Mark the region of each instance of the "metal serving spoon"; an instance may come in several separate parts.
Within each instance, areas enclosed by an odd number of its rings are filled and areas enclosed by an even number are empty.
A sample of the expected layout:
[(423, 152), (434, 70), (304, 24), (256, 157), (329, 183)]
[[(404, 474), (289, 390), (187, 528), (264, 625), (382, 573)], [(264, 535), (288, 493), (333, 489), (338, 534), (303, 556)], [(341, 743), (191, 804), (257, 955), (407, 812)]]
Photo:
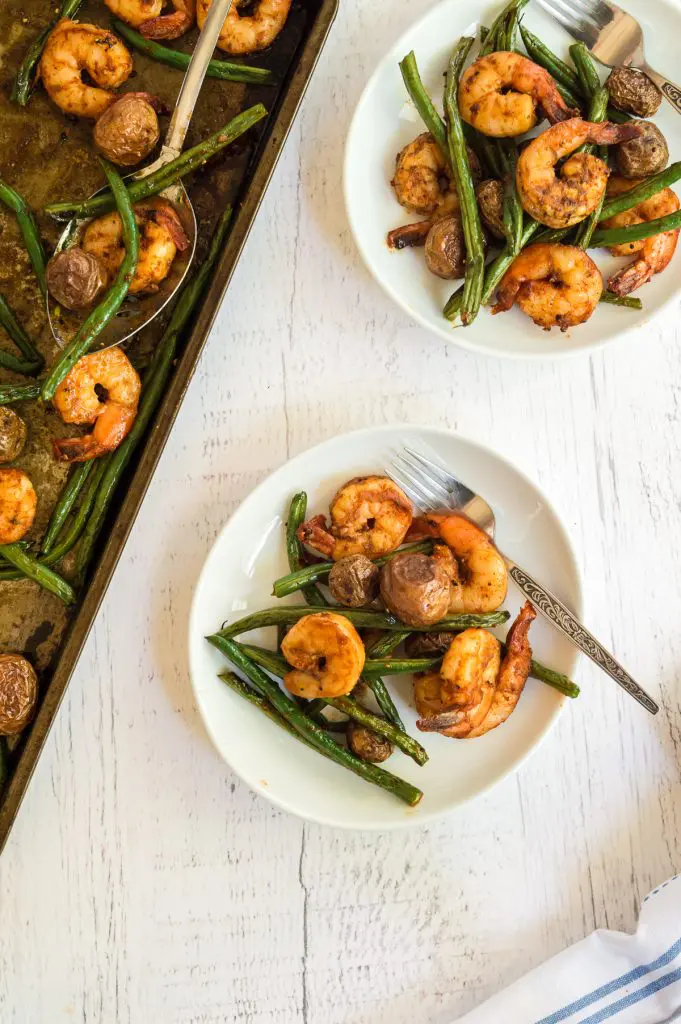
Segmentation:
[[(160, 196), (172, 203), (178, 213), (189, 242), (187, 249), (178, 253), (167, 276), (156, 293), (127, 299), (118, 315), (110, 322), (99, 337), (95, 348), (101, 349), (120, 344), (129, 339), (155, 318), (170, 301), (187, 274), (195, 253), (197, 240), (197, 224), (196, 217), (184, 184), (180, 181), (161, 192)], [(142, 178), (159, 169), (180, 155), (199, 94), (222, 27), (234, 0), (213, 0), (210, 11), (199, 37), (181, 87), (162, 150), (157, 160), (129, 177), (133, 180)], [(62, 308), (48, 294), (47, 311), (52, 333), (59, 346), (64, 347), (79, 327), (82, 319)], [(74, 218), (67, 225), (59, 240), (55, 253), (78, 244), (85, 228), (92, 218)], [(101, 188), (95, 195), (107, 191)]]
[[(449, 472), (444, 465), (405, 445), (404, 453), (394, 456), (388, 473), (423, 510), (449, 508), (461, 511), (493, 538), (495, 527), (495, 515), (488, 503)], [(647, 710), (654, 715), (659, 711), (658, 705), (640, 686), (558, 598), (506, 556), (502, 554), (511, 578), (542, 615)]]

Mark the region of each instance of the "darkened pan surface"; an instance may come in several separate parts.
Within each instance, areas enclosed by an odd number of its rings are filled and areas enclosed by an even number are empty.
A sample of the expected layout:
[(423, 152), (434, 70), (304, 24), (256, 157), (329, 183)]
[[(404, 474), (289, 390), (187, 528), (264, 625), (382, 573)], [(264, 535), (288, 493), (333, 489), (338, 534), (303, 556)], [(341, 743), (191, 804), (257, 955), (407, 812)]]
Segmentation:
[[(0, 652), (23, 652), (37, 668), (40, 681), (40, 707), (33, 724), (18, 739), (10, 753), (10, 780), (0, 795), (0, 852), (4, 845), (54, 717), (146, 491), (222, 299), (337, 10), (338, 0), (295, 0), (286, 27), (269, 50), (243, 61), (272, 69), (278, 77), (276, 87), (257, 87), (206, 79), (185, 144), (191, 147), (250, 104), (263, 101), (269, 112), (268, 119), (207, 164), (187, 182), (199, 225), (198, 261), (203, 257), (213, 226), (228, 201), (236, 204), (232, 230), (203, 303), (183, 344), (166, 393), (144, 443), (118, 491), (90, 576), (75, 608), (70, 610), (32, 582), (0, 583)], [(104, 183), (90, 144), (92, 123), (62, 116), (38, 85), (26, 109), (10, 103), (11, 82), (29, 44), (53, 16), (56, 0), (0, 0), (0, 177), (17, 188), (37, 212), (48, 202), (87, 196)], [(50, 364), (56, 352), (40, 295), (12, 213), (0, 208), (0, 288)], [(51, 408), (36, 403), (14, 406), (29, 424), (29, 442), (17, 465), (29, 472), (39, 496), (38, 516), (29, 538), (41, 536), (68, 471), (52, 457), (50, 437), (73, 433)], [(160, 95), (172, 109), (183, 74), (134, 52), (135, 72), (122, 91), (145, 90)], [(166, 313), (132, 340), (127, 352), (137, 367), (143, 369), (168, 317)], [(79, 11), (78, 19), (110, 28), (110, 14), (102, 0), (88, 0)], [(49, 253), (62, 228), (49, 218), (39, 215), (40, 228)], [(196, 31), (168, 45), (190, 51), (197, 36)], [(0, 328), (0, 347), (11, 347)], [(0, 370), (0, 380), (11, 380), (13, 375)]]

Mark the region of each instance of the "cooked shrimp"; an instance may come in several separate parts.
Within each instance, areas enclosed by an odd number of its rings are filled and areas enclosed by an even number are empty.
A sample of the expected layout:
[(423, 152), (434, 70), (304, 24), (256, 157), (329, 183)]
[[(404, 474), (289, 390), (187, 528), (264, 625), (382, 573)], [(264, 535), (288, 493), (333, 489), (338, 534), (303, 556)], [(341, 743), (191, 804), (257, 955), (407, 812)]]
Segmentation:
[(426, 220), (402, 226), (390, 231), (387, 237), (388, 247), (397, 249), (424, 244), (431, 228), (436, 221), (459, 210), (459, 199), (443, 156), (432, 135), (427, 132), (420, 135), (400, 151), (397, 157), (395, 174), (391, 183), (399, 203), (407, 209), (418, 214), (430, 215)]
[(161, 15), (166, 0), (105, 0), (106, 5), (117, 17), (140, 30), (141, 34), (148, 38), (159, 38), (174, 39), (186, 32), (194, 23), (196, 17), (195, 0), (170, 0), (175, 9), (173, 13)]
[(325, 515), (318, 515), (299, 527), (297, 534), (299, 540), (336, 561), (349, 555), (364, 554), (373, 558), (392, 552), (400, 546), (411, 525), (413, 515), (411, 503), (403, 491), (388, 477), (368, 476), (353, 479), (343, 486), (333, 498), (330, 508), (331, 523), (327, 526)]
[[(111, 91), (122, 85), (133, 71), (133, 61), (126, 47), (113, 33), (91, 24), (84, 24), (62, 19), (48, 37), (40, 64), (40, 76), (48, 94), (55, 104), (68, 114), (98, 119), (118, 97)], [(85, 71), (95, 85), (86, 84), (82, 77)]]
[[(217, 44), (220, 49), (230, 54), (246, 54), (265, 49), (273, 42), (284, 26), (290, 10), (292, 0), (254, 0), (255, 10), (247, 15), (240, 15), (239, 7), (248, 5), (250, 11), (254, 5), (248, 0), (235, 0), (222, 28)], [(211, 0), (197, 0), (197, 17), (199, 28), (202, 28), (211, 5)]]
[(55, 394), (53, 404), (66, 424), (94, 424), (93, 432), (83, 436), (53, 440), (54, 455), (62, 461), (81, 462), (98, 457), (117, 448), (126, 436), (135, 420), (141, 388), (140, 378), (121, 348), (108, 348), (82, 357), (62, 381)]
[(31, 527), (35, 516), (37, 504), (37, 496), (29, 477), (21, 470), (13, 468), (0, 468), (0, 544), (10, 544), (21, 540)]
[[(634, 124), (591, 123), (576, 117), (553, 126), (531, 141), (519, 155), (516, 171), (516, 183), (523, 208), (537, 221), (552, 228), (561, 228), (573, 225), (584, 219), (598, 207), (607, 185), (609, 170), (604, 161), (589, 152), (574, 153), (584, 143), (609, 145), (636, 138), (642, 130)], [(565, 161), (557, 172), (557, 162), (567, 157)]]
[(428, 513), (415, 520), (410, 536), (417, 537), (429, 536), (439, 538), (451, 550), (451, 556), (436, 545), (433, 554), (443, 565), (451, 580), (451, 593), (450, 612), (454, 614), (463, 613), (484, 613), (496, 610), (504, 601), (507, 589), (507, 574), (506, 565), (503, 558), (488, 535), (477, 525), (460, 513), (444, 512), (440, 513)]
[(528, 637), (529, 628), (536, 617), (536, 612), (530, 602), (525, 602), (509, 631), (506, 641), (506, 651), (499, 670), (491, 706), (481, 722), (474, 727), (469, 734), (470, 738), (483, 735), (505, 722), (515, 709), (529, 674), (532, 660), (532, 651)]
[(512, 52), (500, 51), (478, 58), (461, 76), (458, 92), (459, 109), (464, 120), (486, 135), (496, 137), (510, 137), (524, 134), (538, 123), (538, 106), (552, 123), (565, 120), (573, 115), (560, 94), (554, 81), (548, 72), (522, 55)]
[[(676, 249), (679, 233), (678, 228), (642, 240), (611, 247), (610, 252), (616, 256), (637, 256), (632, 262), (609, 279), (608, 288), (618, 295), (625, 296), (650, 281), (654, 275), (661, 272), (668, 266)], [(679, 210), (680, 206), (678, 197), (672, 189), (666, 188), (629, 210), (614, 216), (603, 223), (602, 228), (621, 228), (648, 222)], [(645, 179), (627, 179), (615, 176), (608, 182), (608, 195), (620, 194), (641, 183)]]
[(555, 243), (537, 243), (526, 248), (515, 259), (499, 285), (496, 304), (491, 312), (498, 313), (510, 309), (514, 302), (538, 325), (547, 330), (555, 326), (564, 331), (589, 319), (599, 302), (603, 289), (603, 281), (597, 266), (582, 248)]
[(466, 630), (455, 637), (445, 655), (439, 674), (429, 673), (415, 682), (415, 695), (417, 708), (422, 716), (416, 726), (423, 731), (437, 731), (453, 738), (466, 738), (483, 723), (493, 704), (500, 665), (500, 643), (488, 630), (474, 628)]
[[(136, 221), (140, 230), (140, 251), (136, 271), (129, 288), (130, 294), (149, 293), (157, 292), (161, 283), (167, 276), (178, 250), (183, 252), (189, 244), (178, 215), (170, 203), (157, 197), (135, 204)], [(81, 246), (87, 252), (98, 258), (110, 280), (115, 276), (125, 255), (122, 224), (119, 214), (113, 211), (90, 222), (83, 235)]]
[(283, 681), (290, 692), (307, 699), (336, 697), (348, 694), (358, 682), (365, 663), (365, 649), (355, 628), (344, 616), (331, 612), (321, 612), (307, 615), (293, 625), (282, 642), (281, 649), (284, 656), (294, 670), (286, 674)]

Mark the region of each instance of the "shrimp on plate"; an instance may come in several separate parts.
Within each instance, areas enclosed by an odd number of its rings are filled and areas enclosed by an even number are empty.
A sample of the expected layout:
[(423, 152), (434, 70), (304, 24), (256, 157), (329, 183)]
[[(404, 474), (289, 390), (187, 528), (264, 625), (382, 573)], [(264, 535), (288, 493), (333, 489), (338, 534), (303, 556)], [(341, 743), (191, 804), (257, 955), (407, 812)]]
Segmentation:
[(31, 481), (24, 471), (14, 468), (0, 468), (0, 544), (11, 544), (20, 541), (31, 527), (34, 521), (37, 505), (37, 496)]
[(284, 676), (284, 682), (289, 692), (306, 699), (339, 697), (350, 693), (359, 680), (365, 661), (365, 648), (354, 626), (343, 616), (330, 611), (311, 614), (302, 618), (292, 626), (282, 641), (281, 649), (286, 661), (294, 668)]
[(462, 73), (458, 90), (458, 100), (462, 118), (483, 134), (494, 137), (512, 137), (524, 134), (533, 128), (539, 121), (538, 107), (552, 124), (573, 117), (574, 112), (568, 108), (550, 74), (545, 70), (524, 56), (513, 52), (499, 51), (479, 58)]
[(433, 556), (444, 568), (451, 581), (450, 613), (486, 613), (498, 609), (505, 599), (507, 590), (507, 571), (505, 561), (488, 534), (460, 512), (426, 513), (414, 521), (409, 538), (432, 537), (444, 542), (434, 546)]
[(411, 502), (404, 492), (389, 478), (380, 476), (367, 476), (353, 479), (340, 488), (330, 504), (330, 525), (323, 514), (316, 516), (300, 526), (296, 534), (299, 540), (335, 561), (350, 555), (363, 554), (370, 558), (375, 558), (393, 551), (400, 547), (412, 523), (413, 514)]
[(553, 243), (539, 243), (529, 246), (518, 255), (500, 282), (496, 303), (492, 310), (494, 314), (509, 310), (515, 302), (537, 325), (547, 330), (555, 326), (564, 331), (588, 320), (598, 305), (603, 289), (603, 282), (599, 269), (585, 251), (579, 247)]
[[(155, 293), (169, 273), (177, 252), (186, 250), (190, 244), (177, 213), (171, 203), (156, 197), (149, 200), (135, 204), (135, 214), (140, 233), (139, 257), (137, 267), (129, 288), (130, 294)], [(92, 220), (85, 230), (81, 243), (82, 249), (97, 258), (111, 281), (116, 274), (125, 256), (121, 217), (116, 211)]]
[(140, 378), (127, 357), (120, 348), (114, 347), (83, 356), (57, 387), (53, 402), (63, 421), (70, 424), (94, 424), (92, 432), (83, 436), (53, 440), (54, 455), (61, 461), (80, 462), (98, 457), (117, 448), (129, 432), (136, 417), (141, 387)]
[(536, 616), (536, 610), (529, 601), (524, 604), (510, 629), (506, 639), (506, 651), (501, 663), (490, 708), (480, 724), (474, 727), (468, 735), (472, 738), (483, 735), (505, 722), (516, 708), (530, 672), (532, 657), (532, 651), (528, 636), (530, 627)]
[(457, 212), (459, 208), (459, 199), (446, 162), (433, 136), (427, 132), (420, 135), (401, 150), (397, 157), (395, 174), (391, 183), (399, 203), (411, 212), (427, 216), (425, 220), (399, 227), (390, 232), (387, 239), (389, 247), (397, 249), (424, 244), (430, 229), (436, 221)]
[(173, 39), (183, 35), (196, 21), (196, 0), (170, 0), (175, 9), (172, 13), (162, 14), (166, 0), (105, 0), (106, 5), (114, 15), (139, 30), (144, 37), (155, 39)]
[[(133, 70), (133, 59), (126, 47), (113, 33), (94, 25), (61, 20), (49, 36), (40, 62), (39, 73), (48, 95), (59, 108), (67, 114), (95, 119), (99, 118), (118, 97), (113, 91), (122, 85), (130, 76)], [(94, 84), (87, 84), (82, 80), (85, 71)]]
[[(290, 11), (292, 0), (255, 0), (254, 5), (247, 0), (235, 0), (226, 18), (217, 43), (218, 48), (229, 54), (242, 55), (266, 49), (273, 42), (284, 26)], [(197, 0), (197, 17), (199, 28), (203, 27), (211, 5), (211, 0)], [(249, 14), (240, 14), (240, 7), (248, 6)]]
[[(569, 227), (583, 220), (597, 208), (605, 192), (610, 172), (605, 162), (590, 152), (574, 152), (584, 144), (611, 145), (637, 138), (642, 130), (634, 124), (591, 123), (580, 118), (572, 118), (551, 127), (530, 142), (519, 155), (516, 170), (516, 183), (522, 206), (527, 213), (540, 223), (552, 228)], [(564, 164), (558, 169), (559, 161), (564, 159)]]
[[(633, 261), (610, 278), (608, 282), (608, 289), (620, 296), (626, 296), (649, 281), (668, 266), (676, 249), (679, 233), (678, 228), (648, 238), (611, 247), (609, 251), (616, 256), (636, 256)], [(631, 209), (609, 218), (601, 226), (605, 228), (621, 228), (645, 223), (678, 211), (680, 207), (679, 199), (672, 189), (666, 188)], [(617, 195), (639, 185), (644, 179), (627, 179), (613, 175), (608, 184), (607, 195)]]

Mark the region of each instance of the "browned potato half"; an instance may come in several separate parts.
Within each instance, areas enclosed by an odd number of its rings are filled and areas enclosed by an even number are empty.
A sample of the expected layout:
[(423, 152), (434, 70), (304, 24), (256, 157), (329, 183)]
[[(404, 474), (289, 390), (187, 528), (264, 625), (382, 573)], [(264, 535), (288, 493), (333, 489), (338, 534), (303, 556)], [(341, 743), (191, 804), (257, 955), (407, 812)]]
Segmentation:
[(433, 625), (447, 615), (450, 601), (450, 581), (445, 571), (433, 558), (421, 553), (405, 553), (397, 555), (382, 567), (380, 581), (380, 594), (387, 608), (405, 624), (420, 627)]
[(476, 187), (476, 196), (481, 217), (484, 225), (495, 238), (501, 239), (505, 237), (504, 231), (503, 218), (504, 195), (505, 191), (503, 183), (496, 179), (486, 179)]
[(388, 759), (393, 751), (392, 742), (378, 735), (363, 725), (350, 720), (346, 728), (346, 734), (349, 746), (353, 753), (362, 760), (373, 763), (380, 763)]
[(128, 93), (113, 103), (98, 120), (95, 125), (93, 135), (95, 146), (107, 159), (120, 166), (127, 167), (136, 165), (148, 156), (157, 144), (160, 136), (160, 130), (155, 104), (155, 98), (143, 93)]
[(20, 733), (31, 721), (36, 707), (38, 692), (38, 680), (32, 665), (23, 656), (16, 654), (0, 654), (0, 735), (10, 736)]
[(649, 121), (642, 121), (638, 124), (643, 130), (642, 135), (627, 142), (618, 144), (615, 148), (617, 169), (622, 176), (629, 178), (645, 177), (657, 173), (666, 167), (669, 159), (669, 150), (664, 136), (657, 126)]
[(80, 310), (91, 306), (106, 286), (107, 280), (106, 272), (97, 258), (79, 247), (75, 246), (54, 255), (48, 262), (46, 272), (48, 290), (56, 302), (70, 310)]
[(331, 594), (338, 603), (347, 607), (361, 607), (371, 604), (378, 595), (379, 579), (379, 568), (368, 558), (362, 554), (355, 554), (343, 558), (335, 563), (329, 574), (328, 583)]
[(405, 640), (405, 651), (408, 658), (414, 658), (435, 657), (445, 653), (451, 644), (454, 636), (452, 632), (431, 632), (427, 633), (413, 633)]
[(27, 426), (23, 419), (10, 408), (0, 406), (0, 463), (11, 462), (20, 455), (25, 445), (27, 437)]
[(466, 251), (462, 223), (458, 216), (450, 216), (437, 221), (430, 229), (427, 236), (425, 246), (425, 258), (428, 269), (437, 276), (446, 280), (454, 280), (464, 276)]
[(662, 100), (662, 93), (648, 76), (634, 68), (619, 67), (613, 69), (606, 83), (610, 101), (616, 108), (642, 118), (652, 117), (658, 110)]

